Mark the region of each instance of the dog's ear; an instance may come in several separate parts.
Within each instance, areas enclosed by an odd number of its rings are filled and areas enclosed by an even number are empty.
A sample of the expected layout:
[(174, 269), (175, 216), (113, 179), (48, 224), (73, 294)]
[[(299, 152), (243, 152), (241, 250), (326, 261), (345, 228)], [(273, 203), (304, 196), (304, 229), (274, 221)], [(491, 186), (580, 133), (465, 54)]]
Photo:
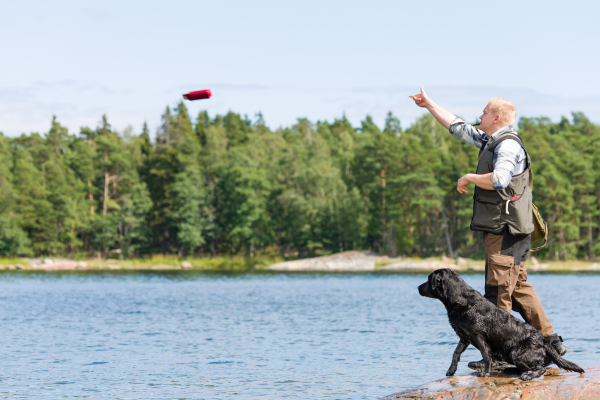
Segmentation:
[(433, 290), (439, 297), (444, 298), (445, 298), (444, 284), (443, 280), (444, 282), (442, 271), (435, 271), (435, 272), (430, 275), (432, 275), (431, 284)]
[(437, 271), (436, 271), (435, 275), (434, 284), (435, 289), (439, 296), (443, 299), (448, 299), (449, 294), (448, 287), (450, 285), (452, 285), (453, 278), (451, 275), (455, 272), (448, 269), (442, 269)]
[(460, 283), (463, 282), (459, 275), (454, 271), (449, 269), (445, 269), (440, 271), (439, 286), (437, 290), (440, 294), (443, 299), (457, 304), (466, 305), (467, 303), (466, 299), (462, 296), (462, 292)]

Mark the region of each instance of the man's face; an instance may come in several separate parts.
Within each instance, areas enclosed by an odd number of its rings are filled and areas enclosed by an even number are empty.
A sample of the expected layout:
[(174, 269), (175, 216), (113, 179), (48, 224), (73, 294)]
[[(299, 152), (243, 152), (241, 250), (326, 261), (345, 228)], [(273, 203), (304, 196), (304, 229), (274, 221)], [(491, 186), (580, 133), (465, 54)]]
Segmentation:
[(492, 115), (490, 111), (490, 104), (488, 103), (485, 108), (484, 107), (483, 114), (478, 118), (480, 118), (481, 124), (479, 125), (479, 129), (483, 131), (487, 134), (489, 135), (493, 134), (495, 130), (494, 125), (494, 120), (496, 116)]

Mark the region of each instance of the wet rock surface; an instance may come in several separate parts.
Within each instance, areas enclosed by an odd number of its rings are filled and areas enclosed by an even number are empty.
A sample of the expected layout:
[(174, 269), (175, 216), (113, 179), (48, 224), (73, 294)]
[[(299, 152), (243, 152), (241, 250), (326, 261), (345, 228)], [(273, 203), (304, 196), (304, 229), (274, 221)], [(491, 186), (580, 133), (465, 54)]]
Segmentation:
[(453, 377), (432, 382), (410, 390), (384, 397), (382, 400), (403, 399), (475, 400), (526, 399), (546, 400), (553, 399), (600, 399), (600, 367), (589, 367), (584, 374), (573, 373), (562, 371), (556, 368), (549, 368), (545, 375), (532, 381), (521, 381), (517, 375), (509, 375), (501, 372), (495, 373), (490, 378), (481, 378), (473, 374)]

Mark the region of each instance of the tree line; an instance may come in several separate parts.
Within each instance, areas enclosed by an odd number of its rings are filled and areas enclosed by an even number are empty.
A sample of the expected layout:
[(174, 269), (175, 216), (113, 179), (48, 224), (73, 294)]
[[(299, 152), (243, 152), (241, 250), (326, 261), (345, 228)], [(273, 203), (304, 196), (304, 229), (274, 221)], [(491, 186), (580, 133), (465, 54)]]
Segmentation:
[[(426, 256), (444, 254), (476, 258), (483, 256), (482, 235), (469, 229), (473, 199), (456, 191), (457, 178), (475, 169), (478, 150), (453, 137), (427, 114), (405, 130), (390, 112), (383, 127), (378, 127), (368, 115), (356, 128), (344, 118), (314, 123), (301, 117), (294, 126), (270, 130), (260, 113), (253, 120), (232, 112), (211, 118), (205, 110), (193, 119), (182, 102), (173, 109), (167, 108), (153, 140), (146, 124), (138, 135), (130, 128), (118, 133), (104, 116), (96, 129), (85, 127), (73, 135), (54, 118), (47, 134), (32, 133), (10, 138), (0, 135), (0, 255), (89, 257), (93, 256), (129, 258), (159, 253), (183, 256), (238, 255), (252, 256), (276, 252), (286, 257), (302, 257), (355, 249), (370, 249), (384, 255)], [(533, 160), (534, 202), (550, 226), (549, 245), (535, 255), (553, 259), (594, 258), (600, 254), (599, 230), (600, 214), (600, 128), (580, 113), (573, 113), (571, 120), (563, 117), (557, 124), (546, 118), (520, 118), (519, 131)]]

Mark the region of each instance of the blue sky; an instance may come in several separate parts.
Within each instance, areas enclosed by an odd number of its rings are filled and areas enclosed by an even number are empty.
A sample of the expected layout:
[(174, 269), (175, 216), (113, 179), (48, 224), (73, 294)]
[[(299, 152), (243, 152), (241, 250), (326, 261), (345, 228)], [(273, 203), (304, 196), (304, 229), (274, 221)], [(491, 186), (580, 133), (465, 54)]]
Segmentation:
[(554, 120), (581, 110), (594, 122), (600, 122), (600, 89), (598, 48), (600, 3), (590, 1), (500, 2), (454, 1), (262, 1), (84, 1), (36, 1), (0, 2), (0, 130), (9, 136), (48, 130), (53, 115), (73, 133), (83, 126), (95, 127), (104, 113), (119, 131), (131, 124), (137, 133), (146, 120), (154, 133), (166, 106), (175, 104), (186, 91), (211, 88), (213, 98), (187, 104), (193, 116), (204, 108), (212, 115), (230, 110), (253, 117), (260, 110), (270, 128), (292, 125), (298, 117), (307, 117), (312, 121), (338, 118), (345, 114), (355, 126), (369, 113), (380, 126), (389, 110), (398, 116), (406, 128), (423, 112), (408, 97), (424, 85), (430, 97), (449, 110), (473, 121), (491, 96), (501, 96), (513, 101), (520, 116), (547, 116)]

